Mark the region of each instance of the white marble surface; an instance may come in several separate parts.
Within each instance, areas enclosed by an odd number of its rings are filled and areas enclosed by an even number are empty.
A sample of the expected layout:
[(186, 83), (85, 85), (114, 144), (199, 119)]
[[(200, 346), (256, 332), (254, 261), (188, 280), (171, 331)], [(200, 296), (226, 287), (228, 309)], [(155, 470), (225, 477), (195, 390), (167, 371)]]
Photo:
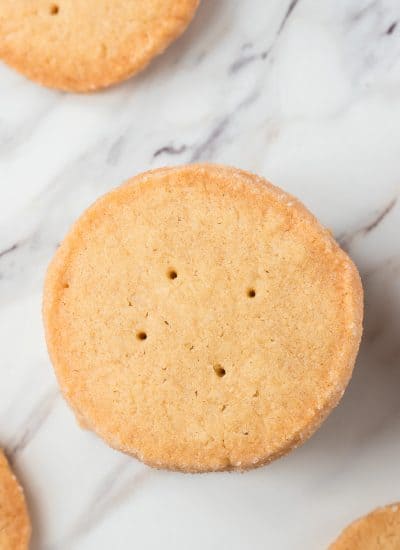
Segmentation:
[[(33, 550), (163, 549), (274, 550), (323, 550), (348, 521), (378, 505), (400, 499), (400, 200), (400, 5), (398, 0), (204, 0), (189, 31), (145, 72), (122, 86), (95, 95), (75, 96), (42, 89), (0, 65), (0, 444), (6, 448), (26, 488), (34, 524)], [(60, 396), (44, 345), (40, 309), (42, 281), (46, 265), (71, 222), (98, 196), (143, 169), (195, 160), (209, 160), (236, 165), (264, 175), (302, 199), (339, 238), (361, 269), (366, 293), (366, 330), (355, 374), (340, 405), (320, 430), (306, 445), (270, 466), (245, 474), (182, 475), (154, 470), (108, 448), (93, 435), (80, 429)]]

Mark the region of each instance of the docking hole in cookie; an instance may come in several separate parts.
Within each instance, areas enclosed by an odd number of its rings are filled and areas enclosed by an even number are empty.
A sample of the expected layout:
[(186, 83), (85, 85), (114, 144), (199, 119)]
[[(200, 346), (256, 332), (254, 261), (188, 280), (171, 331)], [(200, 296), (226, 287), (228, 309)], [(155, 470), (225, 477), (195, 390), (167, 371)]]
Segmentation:
[(170, 270), (169, 269), (168, 274), (169, 279), (173, 280), (177, 278), (178, 276), (177, 272), (174, 270)]
[[(143, 173), (96, 201), (76, 222), (57, 251), (46, 278), (43, 309), (47, 344), (60, 386), (79, 419), (112, 446), (157, 467), (186, 471), (243, 470), (264, 464), (292, 450), (313, 433), (339, 401), (350, 378), (361, 335), (362, 291), (357, 269), (329, 234), (299, 202), (258, 176), (227, 167), (204, 164), (173, 167)], [(64, 282), (70, 282), (70, 290), (64, 291)]]
[(225, 376), (226, 372), (224, 368), (220, 365), (216, 365), (213, 367), (216, 375), (221, 378)]
[(45, 0), (0, 0), (0, 59), (29, 78), (45, 86), (72, 92), (91, 92), (126, 80), (145, 68), (153, 58), (160, 54), (185, 31), (195, 14), (201, 0), (59, 0), (51, 3)]

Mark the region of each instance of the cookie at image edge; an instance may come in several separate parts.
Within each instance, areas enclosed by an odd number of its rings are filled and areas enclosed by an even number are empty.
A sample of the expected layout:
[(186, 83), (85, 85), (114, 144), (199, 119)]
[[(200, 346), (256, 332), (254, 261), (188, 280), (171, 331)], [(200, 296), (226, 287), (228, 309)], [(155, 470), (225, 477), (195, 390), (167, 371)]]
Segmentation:
[(119, 0), (29, 0), (2, 0), (0, 12), (0, 59), (29, 78), (46, 86), (69, 91), (93, 91), (127, 79), (145, 67), (152, 58), (164, 51), (166, 47), (184, 31), (193, 17), (200, 0), (133, 0), (126, 2)]
[(31, 531), (30, 522), (24, 497), (23, 491), (11, 470), (4, 454), (0, 448), (0, 550), (27, 550), (28, 548)]
[(79, 218), (59, 248), (49, 268), (44, 291), (44, 319), (48, 349), (61, 389), (82, 424), (93, 430), (111, 446), (135, 456), (153, 466), (186, 471), (248, 469), (271, 461), (306, 441), (340, 399), (351, 375), (362, 331), (362, 289), (357, 269), (331, 236), (297, 200), (258, 176), (228, 167), (203, 164), (161, 169), (141, 174), (98, 200)]
[(400, 503), (395, 503), (377, 509), (367, 515), (360, 518), (352, 523), (343, 531), (339, 537), (329, 548), (329, 550), (400, 550)]

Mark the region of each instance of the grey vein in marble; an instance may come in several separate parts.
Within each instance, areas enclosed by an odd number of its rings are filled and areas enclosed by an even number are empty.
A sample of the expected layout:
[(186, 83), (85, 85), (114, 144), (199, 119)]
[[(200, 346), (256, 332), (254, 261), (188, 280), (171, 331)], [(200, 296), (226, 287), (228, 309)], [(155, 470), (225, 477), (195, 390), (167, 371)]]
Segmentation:
[(81, 537), (86, 536), (97, 524), (103, 520), (105, 516), (119, 507), (125, 500), (130, 499), (134, 496), (135, 492), (152, 473), (150, 469), (146, 467), (141, 468), (139, 471), (127, 476), (123, 475), (129, 470), (133, 460), (129, 457), (123, 457), (119, 464), (106, 476), (98, 486), (92, 500), (86, 510), (83, 511), (81, 519), (59, 540), (54, 544), (46, 548), (46, 550), (60, 550), (69, 548), (78, 541)]
[(8, 446), (7, 450), (12, 462), (14, 460), (17, 454), (25, 450), (27, 446), (31, 443), (52, 411), (56, 401), (60, 396), (58, 388), (55, 387), (51, 388), (29, 413), (28, 419), (26, 421), (25, 425), (15, 441)]
[(395, 207), (398, 201), (398, 197), (396, 196), (390, 200), (388, 204), (378, 211), (374, 217), (364, 225), (353, 231), (340, 237), (338, 239), (342, 248), (348, 251), (351, 247), (355, 240), (366, 236), (372, 231), (376, 229), (381, 223), (390, 213)]
[[(400, 436), (398, 386), (400, 295), (399, 205), (400, 81), (400, 8), (398, 0), (300, 0), (251, 0), (202, 0), (198, 14), (185, 34), (137, 78), (99, 94), (78, 96), (41, 89), (0, 65), (0, 329), (1, 336), (0, 440), (12, 453), (28, 491), (36, 529), (32, 550), (99, 550), (105, 548), (125, 549), (121, 537), (146, 550), (198, 550), (219, 548), (264, 550), (266, 543), (276, 550), (325, 549), (346, 523), (379, 504), (400, 499), (395, 480), (399, 474)], [(64, 402), (57, 397), (41, 331), (40, 297), (45, 269), (70, 225), (94, 199), (141, 171), (170, 163), (192, 161), (222, 162), (261, 174), (300, 198), (338, 236), (360, 268), (365, 288), (366, 330), (357, 368), (341, 404), (306, 446), (270, 467), (244, 475), (190, 476), (159, 472), (144, 485), (140, 479), (150, 471), (135, 461), (111, 451), (93, 435), (80, 430)]]

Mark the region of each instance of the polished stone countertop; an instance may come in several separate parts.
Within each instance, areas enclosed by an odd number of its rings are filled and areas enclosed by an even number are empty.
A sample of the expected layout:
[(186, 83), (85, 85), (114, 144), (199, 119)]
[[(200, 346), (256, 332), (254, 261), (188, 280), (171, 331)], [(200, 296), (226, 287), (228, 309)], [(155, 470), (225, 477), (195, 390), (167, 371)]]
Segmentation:
[[(179, 550), (323, 550), (349, 521), (377, 506), (400, 499), (400, 239), (400, 6), (398, 0), (204, 0), (189, 30), (144, 72), (122, 85), (92, 95), (74, 95), (43, 89), (0, 64), (0, 439), (26, 489), (34, 525), (32, 550), (98, 550), (102, 549)], [(365, 289), (365, 333), (354, 376), (340, 404), (311, 440), (288, 456), (264, 468), (247, 473), (188, 475), (157, 471), (107, 447), (94, 435), (79, 428), (60, 394), (46, 351), (41, 320), (41, 291), (46, 266), (71, 223), (97, 197), (138, 172), (159, 166), (194, 161), (210, 161), (236, 165), (264, 176), (301, 199), (338, 238), (360, 269)]]

